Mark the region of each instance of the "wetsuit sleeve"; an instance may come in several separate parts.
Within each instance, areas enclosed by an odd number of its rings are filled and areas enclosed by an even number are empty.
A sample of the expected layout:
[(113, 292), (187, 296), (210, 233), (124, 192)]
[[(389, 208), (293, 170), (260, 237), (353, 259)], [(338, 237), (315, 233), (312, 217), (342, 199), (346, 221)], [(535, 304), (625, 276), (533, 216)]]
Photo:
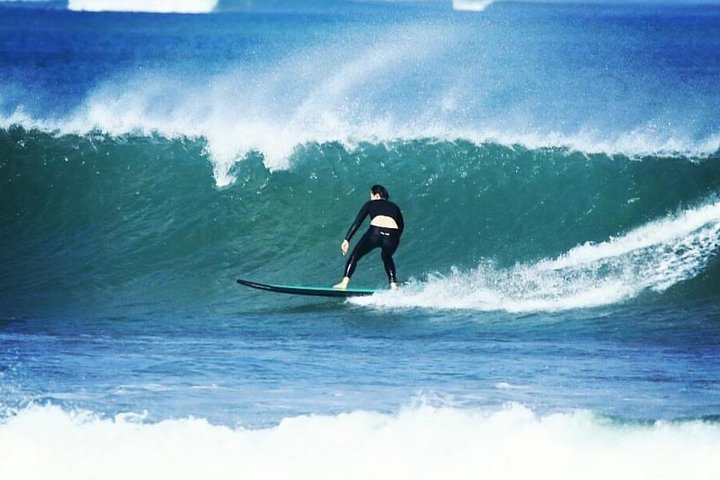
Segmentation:
[(400, 235), (402, 235), (404, 228), (404, 219), (402, 213), (398, 207), (398, 209), (396, 223), (398, 224), (399, 234)]
[(365, 218), (369, 213), (369, 202), (366, 202), (360, 210), (355, 220), (350, 227), (344, 239), (349, 241), (363, 222)]

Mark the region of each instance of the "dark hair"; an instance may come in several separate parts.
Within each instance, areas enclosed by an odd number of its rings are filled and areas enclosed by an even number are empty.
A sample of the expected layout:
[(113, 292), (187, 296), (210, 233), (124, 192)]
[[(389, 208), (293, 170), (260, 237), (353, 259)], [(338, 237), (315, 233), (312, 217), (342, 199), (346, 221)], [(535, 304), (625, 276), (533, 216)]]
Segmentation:
[(385, 187), (381, 185), (373, 185), (371, 188), (371, 193), (374, 194), (379, 194), (382, 199), (389, 199), (389, 194)]

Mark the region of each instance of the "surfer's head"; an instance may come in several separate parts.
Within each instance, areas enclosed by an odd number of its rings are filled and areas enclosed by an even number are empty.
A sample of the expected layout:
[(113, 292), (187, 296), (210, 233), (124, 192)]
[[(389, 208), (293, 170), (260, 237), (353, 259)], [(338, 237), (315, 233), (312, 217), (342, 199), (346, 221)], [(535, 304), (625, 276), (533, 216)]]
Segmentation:
[(381, 185), (373, 185), (370, 190), (371, 194), (371, 196), (378, 195), (381, 199), (385, 199), (385, 200), (389, 199), (389, 194), (385, 187)]

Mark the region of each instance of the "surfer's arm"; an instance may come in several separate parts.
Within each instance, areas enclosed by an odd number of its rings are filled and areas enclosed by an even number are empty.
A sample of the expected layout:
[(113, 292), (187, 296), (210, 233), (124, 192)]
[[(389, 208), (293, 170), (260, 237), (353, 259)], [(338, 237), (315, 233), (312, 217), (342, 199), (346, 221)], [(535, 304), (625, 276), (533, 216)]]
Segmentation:
[(353, 222), (344, 238), (345, 241), (349, 241), (361, 225), (366, 217), (369, 213), (369, 206), (370, 202), (368, 200), (363, 206), (360, 210), (354, 222)]
[(398, 208), (398, 214), (396, 220), (396, 222), (398, 226), (398, 235), (402, 235), (404, 228), (404, 219), (400, 210)]

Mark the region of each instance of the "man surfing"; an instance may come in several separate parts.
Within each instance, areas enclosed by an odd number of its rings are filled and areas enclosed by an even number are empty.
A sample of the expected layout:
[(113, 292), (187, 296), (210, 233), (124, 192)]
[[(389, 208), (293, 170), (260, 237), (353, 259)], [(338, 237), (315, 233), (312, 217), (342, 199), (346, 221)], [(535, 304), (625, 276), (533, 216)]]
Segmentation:
[(375, 248), (381, 248), (381, 256), (391, 289), (397, 289), (397, 279), (395, 265), (392, 257), (399, 245), (404, 226), (404, 221), (400, 208), (394, 203), (389, 200), (389, 192), (381, 185), (373, 185), (370, 190), (370, 200), (363, 205), (354, 221), (350, 227), (341, 245), (343, 256), (348, 252), (349, 242), (368, 214), (371, 219), (369, 228), (354, 248), (347, 261), (345, 266), (343, 279), (332, 288), (339, 289), (346, 289), (360, 259)]

